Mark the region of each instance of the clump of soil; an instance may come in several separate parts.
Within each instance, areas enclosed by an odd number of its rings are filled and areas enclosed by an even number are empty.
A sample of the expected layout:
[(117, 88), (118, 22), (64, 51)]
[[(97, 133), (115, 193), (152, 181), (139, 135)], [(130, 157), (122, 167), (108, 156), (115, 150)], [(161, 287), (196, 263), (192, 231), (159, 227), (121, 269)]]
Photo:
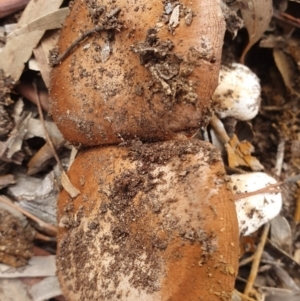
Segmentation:
[(30, 225), (24, 226), (19, 218), (12, 215), (9, 211), (0, 208), (0, 247), (0, 261), (13, 267), (18, 267), (26, 265), (29, 260), (33, 254), (32, 252), (34, 232)]
[(195, 88), (189, 81), (188, 79), (197, 64), (197, 60), (194, 55), (198, 52), (192, 47), (189, 52), (188, 60), (185, 60), (173, 51), (174, 43), (170, 40), (162, 41), (157, 36), (158, 31), (154, 27), (148, 30), (145, 41), (132, 46), (132, 50), (139, 55), (140, 61), (149, 71), (152, 77), (153, 83), (153, 93), (158, 92), (162, 92), (163, 95), (162, 100), (165, 104), (169, 105), (178, 102), (182, 102), (196, 104), (198, 97)]
[(13, 103), (13, 102), (10, 97), (11, 90), (13, 87), (14, 83), (10, 77), (5, 76), (3, 70), (0, 69), (0, 139), (5, 138), (10, 131), (12, 130), (13, 126), (13, 122), (9, 112), (8, 112), (6, 108), (11, 104)]

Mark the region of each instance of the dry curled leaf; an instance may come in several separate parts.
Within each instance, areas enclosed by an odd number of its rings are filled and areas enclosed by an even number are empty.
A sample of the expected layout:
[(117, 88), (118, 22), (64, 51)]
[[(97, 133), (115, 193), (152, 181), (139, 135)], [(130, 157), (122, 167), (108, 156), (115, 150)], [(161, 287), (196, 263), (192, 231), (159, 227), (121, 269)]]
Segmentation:
[(254, 150), (254, 149), (253, 145), (249, 142), (245, 140), (240, 142), (237, 137), (236, 135), (233, 135), (229, 142), (225, 144), (226, 152), (227, 150), (228, 159), (228, 163), (231, 168), (234, 168), (240, 166), (245, 166), (250, 168), (254, 171), (257, 171), (265, 169), (264, 168), (256, 157), (251, 156), (251, 154)]
[(288, 90), (289, 91), (293, 94), (300, 96), (300, 93), (299, 88), (296, 83), (296, 80), (299, 74), (299, 72), (297, 71), (295, 63), (291, 57), (283, 51), (279, 49), (275, 49), (274, 48), (273, 53), (274, 60), (278, 69), (279, 70), (285, 85)]
[[(0, 65), (6, 75), (10, 75), (12, 79), (16, 82), (18, 81), (23, 71), (24, 67), (24, 63), (31, 57), (33, 48), (37, 46), (45, 31), (45, 29), (38, 29), (30, 32), (24, 35), (20, 35), (12, 37), (6, 44), (3, 49), (1, 53), (0, 60)], [(52, 12), (57, 10), (61, 5), (63, 1), (61, 0), (46, 1), (40, 0), (36, 0), (34, 1), (30, 1), (26, 7), (18, 23), (18, 29), (25, 27), (32, 22), (37, 19)]]
[(56, 29), (61, 27), (66, 17), (69, 12), (69, 8), (62, 8), (46, 14), (30, 22), (19, 28), (18, 28), (12, 32), (7, 36), (7, 40), (9, 40), (17, 36), (25, 35), (31, 32), (39, 30), (43, 30)]
[(246, 55), (250, 49), (261, 37), (268, 27), (273, 13), (272, 6), (272, 0), (238, 0), (242, 3), (241, 11), (242, 17), (244, 21), (245, 26), (247, 29), (249, 37), (249, 41), (247, 45), (242, 54), (240, 61), (244, 63)]
[(61, 177), (61, 183), (64, 189), (68, 192), (71, 197), (72, 198), (76, 198), (80, 193), (76, 187), (72, 184), (69, 178), (65, 172), (63, 170)]

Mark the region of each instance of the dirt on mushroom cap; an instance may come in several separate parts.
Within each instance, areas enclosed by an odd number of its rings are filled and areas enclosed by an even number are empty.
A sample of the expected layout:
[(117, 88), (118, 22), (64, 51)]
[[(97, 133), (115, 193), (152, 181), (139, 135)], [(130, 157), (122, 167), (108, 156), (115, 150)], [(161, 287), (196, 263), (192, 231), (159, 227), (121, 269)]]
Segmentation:
[[(199, 1), (191, 3), (187, 1), (150, 1), (138, 0), (132, 7), (125, 1), (107, 1), (104, 9), (101, 1), (76, 1), (63, 29), (58, 46), (59, 54), (63, 53), (82, 33), (96, 26), (110, 27), (100, 22), (107, 22), (111, 11), (120, 7), (120, 12), (109, 25), (116, 29), (106, 30), (90, 36), (77, 46), (65, 60), (53, 70), (51, 93), (53, 118), (66, 138), (72, 142), (88, 145), (110, 144), (137, 137), (144, 140), (169, 140), (176, 132), (192, 128), (198, 128), (207, 124), (211, 108), (210, 98), (217, 84), (223, 36), (226, 28), (221, 11), (216, 1)], [(178, 10), (178, 17), (174, 12)]]
[(235, 275), (237, 270), (238, 229), (231, 192), (226, 187), (223, 166), (218, 152), (208, 144), (194, 140), (146, 144), (136, 141), (126, 147), (105, 147), (88, 150), (81, 153), (72, 166), (69, 176), (74, 185), (80, 190), (81, 195), (72, 201), (64, 190), (59, 199), (58, 273), (64, 294), (72, 300), (114, 300), (118, 297), (122, 300), (174, 300), (217, 300), (230, 300), (230, 293), (234, 286)]

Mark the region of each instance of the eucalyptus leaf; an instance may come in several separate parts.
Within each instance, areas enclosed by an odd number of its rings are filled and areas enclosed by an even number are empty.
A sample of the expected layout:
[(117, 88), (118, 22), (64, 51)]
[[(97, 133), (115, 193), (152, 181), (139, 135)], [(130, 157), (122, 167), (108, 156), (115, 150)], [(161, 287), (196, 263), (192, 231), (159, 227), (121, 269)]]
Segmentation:
[(267, 29), (272, 17), (273, 12), (272, 5), (272, 0), (241, 0), (242, 3), (241, 8), (242, 19), (243, 18), (245, 26), (247, 29), (249, 37), (249, 41), (242, 54), (240, 61), (244, 63), (246, 55), (252, 46), (261, 38), (263, 34)]

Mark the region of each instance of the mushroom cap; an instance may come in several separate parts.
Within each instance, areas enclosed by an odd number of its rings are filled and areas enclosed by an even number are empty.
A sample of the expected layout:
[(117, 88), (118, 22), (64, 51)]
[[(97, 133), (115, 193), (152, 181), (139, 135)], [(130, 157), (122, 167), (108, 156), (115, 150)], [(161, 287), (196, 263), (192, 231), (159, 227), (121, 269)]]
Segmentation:
[[(217, 85), (225, 25), (224, 19), (217, 0), (181, 1), (178, 7), (172, 2), (139, 0), (133, 1), (78, 1), (74, 4), (62, 30), (58, 46), (60, 55), (84, 32), (102, 24), (103, 17), (116, 7), (122, 8), (116, 19), (122, 26), (120, 32), (104, 31), (89, 36), (73, 50), (67, 58), (52, 71), (50, 93), (52, 101), (52, 117), (67, 140), (85, 145), (113, 144), (137, 137), (145, 141), (172, 139), (175, 133), (189, 129), (194, 129), (207, 124), (210, 115), (211, 97)], [(97, 11), (105, 6), (106, 10), (97, 18)]]
[(251, 120), (256, 116), (259, 110), (261, 100), (260, 96), (261, 90), (259, 79), (247, 66), (237, 63), (233, 63), (229, 66), (221, 66), (219, 78), (219, 84), (212, 97), (214, 110), (220, 118), (233, 117), (239, 120)]
[[(282, 206), (282, 194), (278, 192), (276, 193), (263, 193), (239, 199), (235, 202), (236, 206), (240, 232), (242, 235), (246, 236), (258, 230), (259, 227), (268, 222), (279, 214)], [(234, 194), (252, 192), (266, 187), (270, 184), (273, 184), (277, 182), (274, 178), (263, 172), (253, 172), (253, 173), (234, 175), (230, 176), (231, 181), (229, 182)]]
[(62, 191), (58, 201), (58, 221), (59, 225), (57, 263), (59, 280), (64, 294), (68, 300), (77, 301), (97, 300), (102, 301), (114, 300), (131, 301), (135, 300), (154, 301), (211, 300), (209, 301), (230, 300), (238, 267), (238, 227), (233, 196), (224, 179), (225, 172), (219, 152), (209, 144), (196, 140), (179, 140), (147, 144), (135, 142), (126, 147), (116, 146), (100, 147), (82, 151), (72, 164), (69, 174), (70, 180), (80, 191), (80, 195), (72, 200), (66, 191)]

